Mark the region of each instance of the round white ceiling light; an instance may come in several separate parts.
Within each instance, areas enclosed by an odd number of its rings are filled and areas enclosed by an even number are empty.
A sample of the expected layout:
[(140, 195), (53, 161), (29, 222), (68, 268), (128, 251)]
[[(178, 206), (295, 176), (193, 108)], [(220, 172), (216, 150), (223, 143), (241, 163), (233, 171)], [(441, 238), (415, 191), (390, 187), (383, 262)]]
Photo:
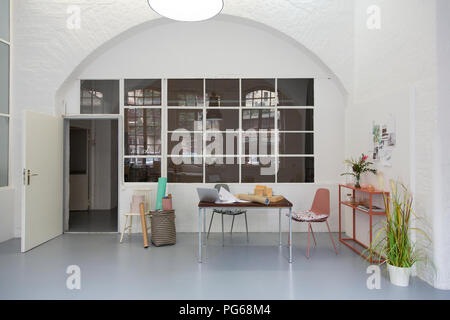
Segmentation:
[(151, 8), (159, 14), (170, 19), (180, 21), (201, 21), (209, 19), (219, 14), (223, 8), (223, 0), (148, 0), (148, 3)]

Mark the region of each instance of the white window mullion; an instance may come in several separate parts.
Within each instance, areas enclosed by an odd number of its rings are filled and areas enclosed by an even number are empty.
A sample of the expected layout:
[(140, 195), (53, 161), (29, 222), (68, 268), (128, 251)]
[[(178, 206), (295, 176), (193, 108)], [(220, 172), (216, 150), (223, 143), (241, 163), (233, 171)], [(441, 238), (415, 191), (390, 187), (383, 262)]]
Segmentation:
[(243, 164), (242, 157), (242, 130), (243, 132), (242, 123), (242, 79), (239, 79), (239, 116), (238, 145), (238, 155), (239, 175), (239, 183), (242, 184), (242, 162)]
[(161, 102), (161, 145), (162, 160), (161, 165), (161, 177), (168, 177), (167, 171), (168, 167), (168, 110), (167, 79), (162, 79)]
[(206, 107), (206, 80), (204, 77), (203, 82), (203, 109), (202, 107), (203, 115), (203, 143), (203, 148), (202, 152), (203, 162), (203, 183), (206, 183), (206, 135), (207, 137), (206, 130), (206, 118), (207, 114)]
[(278, 123), (278, 103), (279, 105), (278, 98), (278, 92), (277, 87), (278, 83), (278, 79), (276, 77), (275, 82), (275, 117), (274, 115), (275, 124), (274, 129), (275, 127), (275, 141), (272, 142), (275, 143), (275, 183), (279, 182), (278, 181), (278, 176), (279, 156), (279, 144)]

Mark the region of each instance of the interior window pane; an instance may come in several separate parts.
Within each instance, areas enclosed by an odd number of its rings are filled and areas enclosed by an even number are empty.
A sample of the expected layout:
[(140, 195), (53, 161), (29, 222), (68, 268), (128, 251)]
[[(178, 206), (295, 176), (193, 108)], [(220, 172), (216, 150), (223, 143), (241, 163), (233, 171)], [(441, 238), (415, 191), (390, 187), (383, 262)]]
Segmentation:
[(212, 107), (238, 106), (239, 106), (239, 79), (206, 79), (206, 105)]
[(206, 166), (205, 170), (206, 174), (206, 183), (239, 183), (239, 167), (238, 158), (226, 157), (221, 157), (217, 158), (213, 157), (211, 158), (206, 158)]
[[(161, 100), (160, 98), (161, 94), (161, 79), (127, 79), (124, 81), (125, 91), (125, 105), (134, 105), (157, 106), (161, 106)], [(139, 97), (135, 100), (134, 97)]]
[(294, 155), (298, 154), (299, 155), (312, 155), (314, 152), (314, 135), (311, 133), (279, 133), (279, 153), (281, 154)]
[(167, 173), (168, 177), (168, 182), (173, 183), (203, 183), (203, 159), (198, 157), (168, 157), (167, 161), (168, 161)]
[(278, 79), (277, 86), (278, 90), (279, 106), (314, 106), (314, 79)]
[(275, 79), (242, 79), (242, 106), (252, 107), (269, 106), (275, 106)]
[(81, 80), (81, 103), (80, 112), (83, 114), (119, 114), (119, 80)]
[(168, 133), (168, 155), (177, 155), (198, 156), (202, 155), (203, 145), (203, 133), (181, 132), (182, 133), (175, 132), (177, 133)]
[(314, 131), (314, 109), (279, 109), (278, 112), (279, 113), (278, 120), (278, 129), (281, 131)]
[(242, 151), (244, 155), (275, 155), (275, 136), (274, 131), (269, 131), (263, 132), (259, 131), (257, 132), (246, 132), (242, 133), (242, 142), (243, 144)]
[(9, 42), (10, 40), (10, 0), (0, 0), (0, 38)]
[(252, 129), (256, 130), (265, 129), (275, 129), (275, 113), (273, 109), (252, 109), (250, 110), (246, 109), (242, 109), (242, 129), (245, 130)]
[(243, 183), (266, 182), (266, 183), (275, 182), (275, 157), (264, 157), (252, 156), (250, 157), (245, 157), (241, 166), (241, 170), (242, 180)]
[(8, 186), (8, 177), (9, 155), (9, 119), (6, 117), (0, 117), (0, 187)]
[(171, 131), (179, 130), (196, 131), (202, 131), (203, 125), (203, 111), (196, 109), (168, 109), (168, 130)]
[(124, 109), (124, 131), (125, 155), (161, 155), (161, 109)]
[(206, 120), (206, 124), (207, 130), (218, 131), (224, 131), (228, 129), (239, 129), (239, 110), (229, 110), (211, 109), (207, 111)]
[(9, 47), (7, 44), (0, 42), (0, 113), (9, 114), (9, 76), (10, 72), (9, 67)]
[(187, 106), (191, 107), (196, 106), (203, 106), (203, 79), (168, 79), (168, 106)]
[(310, 157), (279, 157), (279, 167), (277, 181), (280, 183), (314, 183), (314, 158)]
[(124, 162), (124, 166), (125, 182), (157, 182), (159, 177), (161, 177), (161, 158), (126, 158)]
[(206, 152), (205, 150), (206, 155), (238, 155), (239, 150), (238, 147), (238, 143), (239, 133), (232, 131), (228, 132), (224, 132), (206, 133)]

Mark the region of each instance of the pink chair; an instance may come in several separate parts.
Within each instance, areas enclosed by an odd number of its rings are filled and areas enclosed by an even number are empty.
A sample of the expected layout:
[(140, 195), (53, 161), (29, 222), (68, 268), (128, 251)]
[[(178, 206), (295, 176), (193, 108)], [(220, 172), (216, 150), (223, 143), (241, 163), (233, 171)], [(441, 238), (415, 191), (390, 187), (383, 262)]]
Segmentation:
[(328, 189), (318, 189), (316, 192), (313, 203), (311, 209), (298, 213), (293, 213), (292, 220), (299, 222), (308, 222), (308, 238), (307, 257), (309, 260), (310, 238), (310, 232), (314, 240), (315, 246), (317, 245), (313, 229), (312, 228), (312, 223), (326, 223), (335, 252), (338, 253), (331, 231), (327, 221), (330, 215), (330, 193)]

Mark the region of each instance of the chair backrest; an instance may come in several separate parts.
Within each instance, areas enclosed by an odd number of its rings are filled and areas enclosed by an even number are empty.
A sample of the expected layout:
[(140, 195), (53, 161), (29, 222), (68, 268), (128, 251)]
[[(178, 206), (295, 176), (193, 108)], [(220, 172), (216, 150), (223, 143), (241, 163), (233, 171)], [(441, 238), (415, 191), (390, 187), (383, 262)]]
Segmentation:
[[(152, 209), (151, 205), (153, 197), (153, 190), (149, 189), (135, 189), (133, 192), (133, 196), (144, 196), (145, 198), (144, 205), (145, 211), (148, 211)], [(136, 205), (138, 205), (137, 207), (138, 211), (134, 213), (138, 213), (139, 211), (139, 204)]]
[(317, 190), (310, 211), (314, 212), (316, 214), (330, 215), (330, 191), (327, 189), (322, 188)]
[(230, 192), (229, 186), (226, 184), (216, 184), (214, 188), (218, 191), (220, 191), (221, 186), (222, 187), (229, 192)]
[(145, 205), (145, 195), (134, 195), (133, 194), (130, 208), (130, 212), (133, 213), (140, 213), (140, 203), (144, 203)]

